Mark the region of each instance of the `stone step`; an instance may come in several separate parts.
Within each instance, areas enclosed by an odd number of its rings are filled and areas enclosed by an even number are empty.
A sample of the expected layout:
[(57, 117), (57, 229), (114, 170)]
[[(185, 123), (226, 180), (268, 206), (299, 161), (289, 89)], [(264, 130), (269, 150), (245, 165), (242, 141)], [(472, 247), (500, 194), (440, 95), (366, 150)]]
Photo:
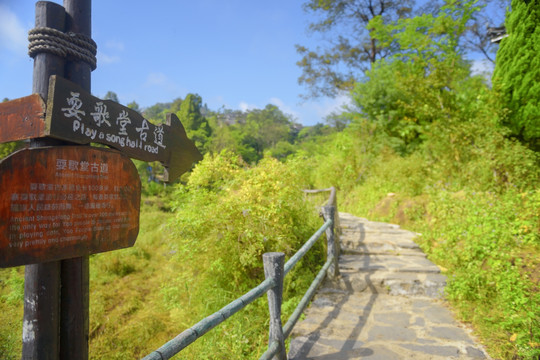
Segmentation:
[(417, 296), (424, 296), (432, 298), (441, 298), (444, 293), (444, 288), (446, 285), (446, 276), (435, 273), (403, 273), (387, 271), (380, 271), (367, 273), (363, 273), (342, 271), (340, 276), (336, 279), (327, 279), (319, 291), (322, 294), (335, 292), (356, 293), (363, 292), (394, 295)]
[(349, 255), (345, 254), (340, 256), (339, 263), (340, 270), (348, 271), (349, 270), (359, 272), (371, 272), (378, 271), (424, 273), (440, 273), (440, 269), (434, 264), (426, 258), (417, 256), (405, 256), (383, 255)]
[(468, 329), (461, 327), (453, 318), (452, 313), (440, 303), (429, 298), (393, 296), (378, 294), (361, 293), (354, 296), (319, 294), (307, 312), (306, 318), (294, 328), (288, 356), (289, 360), (326, 359), (330, 360), (361, 359), (404, 359), (427, 360), (467, 359), (490, 359), (481, 345), (477, 344)]
[(413, 241), (419, 237), (416, 233), (401, 233), (391, 234), (369, 233), (363, 233), (359, 232), (357, 233), (343, 233), (339, 235), (340, 241), (342, 243), (348, 243), (346, 242), (356, 243), (360, 244), (366, 242), (380, 242), (403, 243), (416, 243)]
[(420, 248), (417, 244), (411, 241), (402, 240), (392, 241), (387, 241), (377, 240), (358, 242), (344, 240), (340, 241), (341, 249), (347, 249), (352, 251), (356, 250), (360, 251), (369, 252), (373, 251), (375, 253), (385, 252), (396, 253), (401, 253), (407, 251), (410, 253), (423, 253)]
[(348, 248), (350, 247), (341, 248), (341, 254), (348, 255), (384, 255), (407, 256), (415, 256), (426, 257), (425, 253), (418, 249), (408, 249), (398, 248), (384, 244), (375, 244), (373, 245), (363, 246), (355, 248)]
[(391, 239), (400, 238), (404, 238), (410, 240), (417, 238), (420, 234), (411, 231), (407, 231), (399, 229), (394, 231), (375, 231), (353, 230), (342, 230), (339, 237), (359, 239), (378, 237), (382, 237)]
[(401, 229), (397, 225), (374, 222), (340, 212), (341, 232), (340, 238), (341, 254), (339, 261), (340, 274), (336, 279), (326, 278), (306, 312), (304, 320), (297, 324), (293, 331), (289, 354), (290, 360), (325, 359), (396, 359), (445, 360), (449, 358), (470, 359), (490, 359), (483, 350), (453, 318), (451, 314), (437, 298), (442, 298), (447, 277), (439, 273), (440, 269), (429, 260), (413, 240), (421, 234)]

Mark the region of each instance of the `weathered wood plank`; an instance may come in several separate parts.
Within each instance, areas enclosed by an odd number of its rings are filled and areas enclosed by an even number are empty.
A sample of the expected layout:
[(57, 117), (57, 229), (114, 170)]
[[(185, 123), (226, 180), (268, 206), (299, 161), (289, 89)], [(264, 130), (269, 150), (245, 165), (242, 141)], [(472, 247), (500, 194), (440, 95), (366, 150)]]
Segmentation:
[(137, 112), (110, 100), (102, 100), (93, 96), (77, 85), (65, 79), (58, 77), (51, 77), (49, 89), (49, 98), (47, 103), (46, 124), (46, 133), (51, 137), (83, 144), (98, 143), (108, 145), (119, 150), (130, 157), (146, 161), (160, 161), (168, 168), (170, 180), (173, 180), (191, 168), (192, 164), (202, 158), (192, 141), (188, 139), (182, 124), (174, 114), (168, 114), (167, 123), (160, 125), (154, 125)]
[[(72, 359), (87, 360), (89, 356), (89, 257), (87, 256), (72, 258), (61, 260), (61, 281), (62, 289), (61, 293), (60, 330), (60, 347), (59, 356), (60, 360), (68, 360)], [(65, 31), (84, 35), (91, 39), (91, 7), (92, 0), (63, 0), (66, 13)], [(65, 78), (79, 85), (87, 91), (91, 92), (91, 66), (83, 61), (69, 59), (65, 65)]]
[(45, 103), (38, 93), (32, 95), (6, 102), (0, 104), (0, 122), (2, 126), (2, 130), (0, 133), (0, 143), (16, 140), (24, 140), (39, 137), (44, 133), (45, 127), (45, 112), (46, 108)]
[(133, 158), (145, 161), (159, 161), (168, 169), (164, 181), (172, 181), (191, 168), (193, 163), (201, 160), (202, 156), (194, 144), (188, 137), (176, 114), (167, 114), (166, 124), (154, 125), (137, 112), (124, 106), (109, 100), (102, 100), (93, 96), (82, 87), (62, 77), (50, 76), (47, 106), (38, 94), (0, 104), (0, 119), (3, 128), (0, 134), (0, 143), (35, 138), (48, 137), (80, 144), (98, 143), (110, 146)]
[(135, 167), (129, 158), (113, 150), (73, 146), (21, 150), (0, 162), (0, 182), (5, 190), (0, 193), (0, 267), (5, 267), (44, 262), (81, 256), (133, 246), (138, 233), (140, 200), (140, 180)]

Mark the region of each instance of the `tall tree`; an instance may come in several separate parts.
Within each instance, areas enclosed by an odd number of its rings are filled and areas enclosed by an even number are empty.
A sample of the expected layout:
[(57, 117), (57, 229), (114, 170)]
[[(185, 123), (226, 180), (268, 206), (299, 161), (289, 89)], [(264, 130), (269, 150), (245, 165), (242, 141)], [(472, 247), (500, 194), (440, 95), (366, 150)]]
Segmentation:
[(506, 21), (506, 26), (508, 37), (503, 39), (497, 54), (497, 62), (493, 78), (494, 84), (501, 94), (504, 107), (508, 109), (509, 113), (502, 117), (502, 121), (510, 130), (513, 136), (530, 145), (533, 149), (540, 151), (540, 23), (540, 0), (513, 0), (511, 4), (512, 10), (508, 15)]
[(302, 55), (302, 59), (297, 64), (303, 72), (298, 81), (308, 87), (309, 93), (306, 97), (329, 96), (335, 96), (341, 92), (351, 90), (363, 72), (369, 69), (376, 60), (384, 57), (391, 53), (391, 49), (379, 47), (377, 41), (366, 28), (367, 24), (375, 17), (380, 16), (385, 23), (404, 17), (411, 13), (414, 0), (309, 0), (304, 5), (305, 11), (320, 17), (320, 20), (309, 25), (309, 32), (331, 35), (327, 46), (312, 50), (297, 44), (297, 51)]
[(268, 104), (263, 110), (259, 109), (249, 110), (246, 117), (246, 125), (247, 133), (254, 138), (261, 152), (265, 149), (275, 146), (280, 140), (289, 140), (289, 136), (291, 132), (293, 123), (290, 118), (290, 117), (283, 113), (276, 105)]
[(143, 113), (144, 117), (152, 121), (153, 123), (158, 124), (164, 123), (166, 118), (166, 114), (172, 105), (171, 101), (166, 103), (157, 103), (149, 107), (144, 109)]
[(128, 102), (127, 107), (140, 113), (142, 113), (142, 110), (140, 106), (136, 101), (133, 101), (129, 103)]
[[(193, 140), (200, 151), (204, 153), (207, 149), (211, 133), (211, 129), (207, 119), (201, 114), (202, 102), (202, 98), (196, 94), (188, 94), (184, 100), (180, 104), (179, 109), (176, 113), (183, 125), (189, 138)], [(176, 99), (175, 102), (179, 102)]]
[(216, 113), (212, 114), (208, 117), (209, 122), (212, 129), (212, 136), (211, 143), (209, 147), (210, 151), (218, 152), (226, 148), (233, 150), (242, 156), (243, 160), (249, 163), (255, 163), (261, 159), (266, 151), (275, 147), (280, 143), (280, 154), (287, 152), (287, 146), (283, 143), (292, 143), (299, 130), (298, 125), (293, 122), (291, 116), (284, 113), (275, 105), (269, 104), (263, 109), (254, 109), (244, 112), (233, 110), (223, 109)]
[(358, 82), (352, 94), (354, 102), (362, 114), (392, 138), (396, 149), (405, 152), (412, 150), (422, 142), (424, 135), (430, 124), (438, 119), (450, 118), (464, 102), (475, 101), (469, 97), (464, 97), (458, 89), (470, 87), (482, 88), (477, 79), (469, 79), (469, 64), (463, 60), (459, 43), (466, 30), (466, 25), (478, 8), (474, 6), (475, 0), (459, 1), (449, 0), (435, 16), (428, 14), (400, 20), (386, 25), (379, 16), (372, 20), (368, 26), (372, 30), (372, 34), (379, 42), (381, 47), (391, 47), (397, 50), (393, 56), (377, 61), (371, 70), (367, 71), (363, 82)]
[(104, 98), (105, 100), (109, 100), (113, 101), (117, 103), (119, 103), (118, 95), (114, 92), (113, 91), (109, 91), (105, 94)]

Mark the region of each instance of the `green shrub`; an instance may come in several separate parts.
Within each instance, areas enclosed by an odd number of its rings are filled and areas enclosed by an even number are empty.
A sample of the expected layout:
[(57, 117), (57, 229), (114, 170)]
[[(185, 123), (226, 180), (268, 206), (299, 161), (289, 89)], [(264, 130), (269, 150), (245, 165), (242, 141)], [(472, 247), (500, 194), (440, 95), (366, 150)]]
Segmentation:
[(264, 252), (281, 251), (289, 255), (303, 243), (313, 232), (317, 221), (315, 210), (305, 202), (302, 192), (302, 179), (295, 173), (294, 169), (272, 158), (265, 158), (256, 167), (241, 169), (239, 158), (227, 152), (217, 155), (208, 155), (195, 169), (186, 186), (179, 185), (173, 205), (177, 210), (175, 226), (178, 230), (178, 236), (184, 240), (179, 255), (200, 259), (201, 272), (208, 272), (208, 278), (214, 285), (219, 284), (227, 288), (248, 288), (262, 279), (261, 257)]
[[(422, 234), (421, 245), (434, 260), (448, 270), (449, 282), (446, 291), (447, 296), (461, 312), (465, 319), (476, 323), (482, 336), (491, 344), (496, 356), (508, 358), (518, 355), (525, 356), (539, 355), (540, 331), (540, 305), (539, 278), (531, 275), (540, 264), (535, 254), (540, 253), (540, 234), (538, 213), (540, 215), (540, 190), (523, 192), (511, 191), (501, 194), (464, 190), (457, 193), (434, 188), (431, 193), (432, 198), (428, 211), (432, 218), (421, 227)], [(503, 342), (500, 338), (501, 334), (506, 334)], [(514, 335), (513, 342), (509, 340)]]

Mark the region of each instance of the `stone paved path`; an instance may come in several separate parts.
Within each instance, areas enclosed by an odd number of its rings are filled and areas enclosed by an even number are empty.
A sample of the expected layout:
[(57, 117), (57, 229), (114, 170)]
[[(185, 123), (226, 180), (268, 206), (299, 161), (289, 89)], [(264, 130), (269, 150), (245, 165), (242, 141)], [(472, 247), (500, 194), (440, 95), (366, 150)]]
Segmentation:
[(344, 359), (490, 359), (466, 329), (456, 321), (440, 299), (446, 282), (438, 267), (428, 260), (413, 239), (417, 234), (401, 229), (396, 225), (373, 222), (344, 213), (340, 213), (342, 254), (339, 261), (341, 276), (336, 280), (326, 280), (306, 312), (305, 319), (296, 325), (293, 331), (289, 355), (289, 359), (337, 360)]

